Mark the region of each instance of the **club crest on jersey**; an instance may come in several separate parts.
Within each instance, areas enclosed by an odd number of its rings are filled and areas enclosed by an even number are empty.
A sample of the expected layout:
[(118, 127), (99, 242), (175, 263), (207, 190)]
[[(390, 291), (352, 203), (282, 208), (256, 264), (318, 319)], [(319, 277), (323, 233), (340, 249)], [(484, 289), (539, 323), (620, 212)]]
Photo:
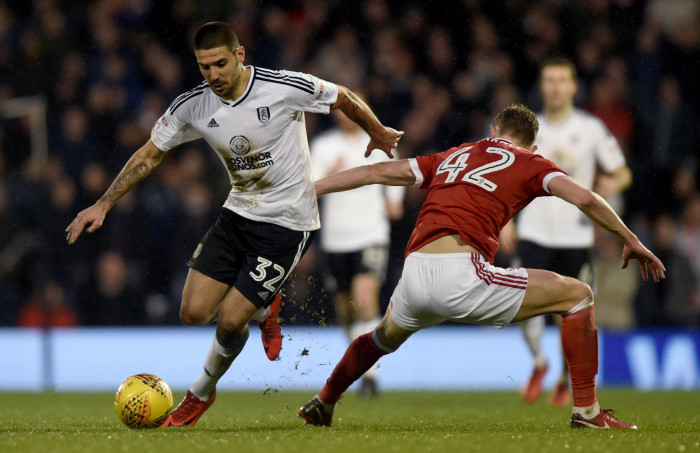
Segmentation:
[(257, 110), (257, 115), (260, 122), (264, 124), (268, 122), (270, 118), (270, 112), (269, 107), (259, 107)]
[(233, 152), (239, 155), (244, 155), (248, 153), (250, 149), (250, 142), (246, 137), (238, 135), (233, 137), (230, 142), (230, 147)]

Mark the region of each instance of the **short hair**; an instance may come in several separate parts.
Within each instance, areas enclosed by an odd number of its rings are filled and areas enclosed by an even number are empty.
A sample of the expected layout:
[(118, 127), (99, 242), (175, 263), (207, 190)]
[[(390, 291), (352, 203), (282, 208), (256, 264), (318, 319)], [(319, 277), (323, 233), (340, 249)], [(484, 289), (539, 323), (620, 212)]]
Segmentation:
[(550, 67), (565, 67), (569, 69), (571, 73), (572, 79), (575, 81), (577, 78), (577, 71), (576, 67), (571, 60), (565, 57), (559, 56), (556, 57), (548, 58), (541, 64), (540, 69), (540, 78), (543, 73), (545, 68)]
[(532, 110), (521, 104), (512, 104), (503, 110), (494, 118), (493, 126), (498, 129), (499, 134), (509, 136), (516, 140), (520, 146), (529, 147), (534, 143), (539, 127), (539, 123), (536, 116)]
[(237, 36), (229, 27), (225, 22), (209, 22), (199, 28), (194, 37), (194, 50), (203, 50), (226, 46), (232, 52), (239, 47), (239, 42)]

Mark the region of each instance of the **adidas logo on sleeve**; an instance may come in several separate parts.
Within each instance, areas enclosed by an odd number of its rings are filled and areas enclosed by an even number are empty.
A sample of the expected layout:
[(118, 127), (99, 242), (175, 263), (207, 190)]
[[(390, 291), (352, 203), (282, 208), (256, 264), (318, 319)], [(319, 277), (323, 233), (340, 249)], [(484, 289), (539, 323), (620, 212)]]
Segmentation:
[(219, 127), (219, 125), (213, 117), (207, 125), (207, 128), (210, 128)]

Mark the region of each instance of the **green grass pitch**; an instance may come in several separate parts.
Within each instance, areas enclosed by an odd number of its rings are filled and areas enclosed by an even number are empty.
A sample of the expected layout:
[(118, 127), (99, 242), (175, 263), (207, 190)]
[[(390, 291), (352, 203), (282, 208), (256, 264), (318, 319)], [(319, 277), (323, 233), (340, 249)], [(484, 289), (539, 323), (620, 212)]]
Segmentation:
[[(700, 452), (700, 392), (644, 392), (604, 389), (599, 392), (599, 399), (605, 407), (614, 407), (622, 420), (635, 423), (641, 428), (637, 431), (572, 430), (568, 425), (569, 408), (548, 407), (545, 394), (537, 404), (523, 404), (516, 393), (385, 393), (372, 400), (361, 399), (348, 393), (337, 407), (333, 428), (306, 427), (296, 415), (298, 409), (313, 394), (271, 391), (255, 393), (220, 393), (215, 404), (193, 429), (131, 430), (121, 425), (114, 414), (112, 394), (0, 394), (0, 452), (153, 452), (164, 453), (187, 452), (302, 452), (306, 453), (323, 452), (496, 452)], [(184, 394), (176, 393), (176, 405)]]

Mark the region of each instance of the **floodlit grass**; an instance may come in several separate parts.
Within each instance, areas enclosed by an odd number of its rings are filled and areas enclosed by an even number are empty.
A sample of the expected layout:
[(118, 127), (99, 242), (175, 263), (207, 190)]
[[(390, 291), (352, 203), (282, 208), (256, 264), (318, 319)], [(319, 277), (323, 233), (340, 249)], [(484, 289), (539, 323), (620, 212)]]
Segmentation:
[[(313, 394), (269, 391), (264, 393), (220, 393), (215, 404), (193, 429), (131, 430), (121, 425), (114, 414), (112, 394), (0, 394), (0, 452), (153, 452), (164, 453), (187, 452), (342, 452), (480, 452), (506, 451), (510, 452), (700, 452), (700, 392), (660, 392), (646, 393), (627, 390), (604, 390), (599, 392), (599, 398), (604, 407), (613, 407), (623, 421), (637, 423), (639, 431), (571, 430), (568, 425), (569, 409), (548, 407), (545, 396), (535, 405), (524, 405), (516, 393), (385, 393), (373, 400), (361, 399), (350, 393), (337, 406), (333, 428), (306, 427), (296, 415), (298, 409)], [(176, 396), (176, 405), (183, 395), (179, 392)]]

